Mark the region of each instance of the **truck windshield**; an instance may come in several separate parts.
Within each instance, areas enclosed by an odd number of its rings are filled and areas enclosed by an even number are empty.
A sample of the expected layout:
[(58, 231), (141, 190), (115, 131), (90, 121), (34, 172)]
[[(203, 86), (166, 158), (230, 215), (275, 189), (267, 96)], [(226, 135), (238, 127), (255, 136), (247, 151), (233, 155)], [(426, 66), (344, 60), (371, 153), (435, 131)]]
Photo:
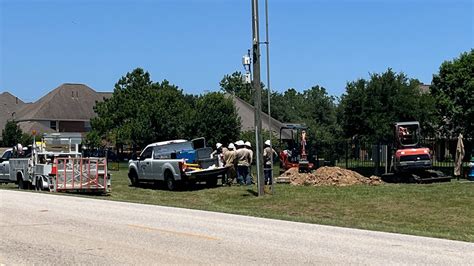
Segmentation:
[(2, 158), (1, 156), (2, 161), (9, 160), (7, 159), (11, 158), (12, 152), (10, 151), (6, 151), (2, 156)]

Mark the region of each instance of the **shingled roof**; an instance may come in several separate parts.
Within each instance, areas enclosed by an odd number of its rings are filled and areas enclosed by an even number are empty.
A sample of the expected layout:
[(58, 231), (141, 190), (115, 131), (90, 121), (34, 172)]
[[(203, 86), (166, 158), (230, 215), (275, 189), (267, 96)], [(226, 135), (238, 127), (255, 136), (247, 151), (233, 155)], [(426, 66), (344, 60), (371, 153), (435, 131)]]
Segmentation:
[[(231, 94), (226, 93), (225, 96), (232, 99), (237, 110), (238, 115), (241, 119), (241, 126), (242, 131), (253, 131), (255, 128), (255, 107), (238, 97)], [(285, 125), (285, 124), (273, 118), (270, 118), (271, 130), (275, 135), (279, 136), (280, 132), (280, 128)], [(261, 112), (262, 124), (262, 130), (268, 130), (268, 116), (265, 112)], [(291, 139), (290, 131), (286, 130), (282, 132), (282, 139)]]
[(89, 121), (92, 117), (96, 116), (93, 107), (97, 101), (102, 101), (106, 98), (111, 97), (112, 93), (98, 93), (86, 85), (82, 84), (76, 84), (66, 83), (61, 85), (44, 96), (34, 103), (27, 105), (19, 110), (16, 115), (16, 121), (58, 120), (67, 121)]
[(4, 92), (0, 94), (0, 136), (1, 134), (1, 130), (4, 128), (7, 121), (17, 117), (17, 113), (19, 109), (26, 105), (22, 100), (8, 92)]

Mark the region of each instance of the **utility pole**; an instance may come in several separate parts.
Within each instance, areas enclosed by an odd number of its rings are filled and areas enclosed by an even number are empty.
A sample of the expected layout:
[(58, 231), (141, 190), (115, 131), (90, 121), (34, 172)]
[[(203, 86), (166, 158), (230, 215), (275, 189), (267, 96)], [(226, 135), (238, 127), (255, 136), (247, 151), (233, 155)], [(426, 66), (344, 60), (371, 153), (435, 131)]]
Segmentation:
[(252, 84), (254, 89), (255, 97), (254, 101), (255, 103), (255, 116), (256, 144), (257, 183), (258, 185), (258, 196), (264, 196), (264, 187), (263, 162), (262, 158), (263, 154), (262, 126), (261, 115), (261, 92), (260, 69), (260, 52), (259, 31), (258, 8), (258, 0), (252, 0), (252, 31), (253, 39), (252, 37), (253, 65), (253, 77)]
[[(270, 148), (273, 152), (272, 130), (271, 121), (271, 109), (270, 104), (271, 94), (270, 77), (269, 46), (269, 40), (268, 19), (268, 0), (265, 0), (265, 16), (266, 28), (265, 26), (266, 32), (266, 42), (265, 40), (266, 48), (266, 57), (267, 79), (267, 85), (268, 95), (267, 100), (268, 128), (270, 144)], [(271, 190), (273, 196), (275, 192), (274, 189), (273, 167), (273, 153), (272, 151), (270, 157), (272, 162), (271, 167), (271, 174), (272, 172), (271, 181), (272, 179)]]

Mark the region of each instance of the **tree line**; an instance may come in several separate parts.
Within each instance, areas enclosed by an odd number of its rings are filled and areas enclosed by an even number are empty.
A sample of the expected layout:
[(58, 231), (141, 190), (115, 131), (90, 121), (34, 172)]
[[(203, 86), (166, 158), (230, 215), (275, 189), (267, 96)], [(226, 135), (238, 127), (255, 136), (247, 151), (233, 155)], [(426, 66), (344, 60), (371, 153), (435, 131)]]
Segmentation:
[[(324, 87), (316, 85), (302, 91), (290, 88), (283, 92), (271, 91), (271, 117), (283, 122), (306, 124), (309, 128), (308, 146), (318, 143), (332, 143), (350, 138), (373, 142), (382, 141), (390, 141), (393, 133), (392, 126), (395, 121), (420, 121), (425, 137), (454, 138), (460, 133), (469, 138), (474, 137), (474, 50), (460, 54), (457, 58), (441, 63), (438, 73), (433, 74), (432, 84), (427, 91), (420, 89), (421, 82), (402, 73), (396, 73), (390, 68), (382, 73), (372, 73), (368, 79), (358, 79), (347, 83), (344, 93), (339, 97), (331, 96)], [(221, 91), (198, 95), (186, 94), (177, 86), (166, 80), (159, 82), (152, 81), (149, 73), (139, 67), (120, 78), (115, 85), (112, 97), (96, 104), (94, 108), (97, 116), (91, 120), (92, 131), (87, 134), (85, 144), (91, 147), (103, 147), (113, 145), (119, 150), (126, 145), (137, 150), (152, 142), (171, 139), (205, 137), (210, 145), (220, 142), (226, 143), (253, 135), (249, 132), (241, 132), (241, 122), (229, 93), (252, 104), (254, 99), (252, 86), (244, 82), (242, 73), (236, 72), (224, 76), (220, 83)], [(15, 141), (27, 140), (19, 128), (15, 129), (8, 123), (4, 130), (3, 139), (10, 142), (12, 135), (20, 136)], [(267, 112), (268, 91), (262, 83), (262, 111)]]
[[(423, 135), (432, 138), (456, 138), (461, 132), (465, 137), (474, 138), (474, 50), (460, 54), (458, 58), (442, 63), (438, 72), (433, 75), (432, 83), (428, 90), (417, 78), (411, 78), (403, 73), (396, 73), (390, 68), (382, 73), (371, 73), (369, 79), (357, 79), (346, 84), (345, 92), (339, 97), (330, 96), (324, 87), (316, 85), (301, 92), (291, 88), (283, 92), (272, 92), (270, 96), (271, 102), (271, 116), (283, 122), (304, 123), (310, 127), (310, 143), (322, 142), (330, 144), (340, 140), (353, 139), (370, 142), (391, 142), (393, 137), (393, 123), (401, 121), (420, 121)], [(242, 75), (239, 71), (230, 75), (226, 75), (220, 84), (223, 90), (253, 103), (253, 97), (250, 85), (242, 83)], [(266, 113), (268, 90), (263, 88), (263, 111)]]

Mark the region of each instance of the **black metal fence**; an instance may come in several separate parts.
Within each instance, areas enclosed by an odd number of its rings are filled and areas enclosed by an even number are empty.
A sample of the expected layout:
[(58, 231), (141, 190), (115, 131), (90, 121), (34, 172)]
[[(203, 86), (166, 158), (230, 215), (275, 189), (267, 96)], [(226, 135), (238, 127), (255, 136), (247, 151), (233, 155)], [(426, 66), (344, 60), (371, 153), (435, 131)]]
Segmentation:
[[(337, 166), (357, 171), (365, 175), (370, 175), (374, 174), (379, 175), (390, 171), (391, 157), (395, 149), (391, 144), (366, 142), (355, 140), (346, 140), (329, 143), (319, 142), (310, 147), (310, 159), (318, 166), (326, 165)], [(455, 155), (456, 153), (457, 139), (424, 139), (420, 141), (420, 146), (430, 148), (433, 160), (433, 168), (444, 172), (449, 175), (453, 174)], [(464, 172), (467, 172), (468, 165), (471, 157), (474, 156), (474, 148), (472, 139), (463, 139), (465, 154), (463, 162)]]

